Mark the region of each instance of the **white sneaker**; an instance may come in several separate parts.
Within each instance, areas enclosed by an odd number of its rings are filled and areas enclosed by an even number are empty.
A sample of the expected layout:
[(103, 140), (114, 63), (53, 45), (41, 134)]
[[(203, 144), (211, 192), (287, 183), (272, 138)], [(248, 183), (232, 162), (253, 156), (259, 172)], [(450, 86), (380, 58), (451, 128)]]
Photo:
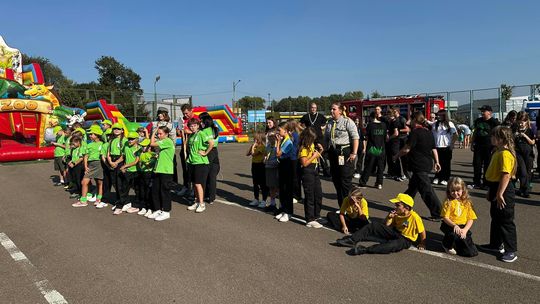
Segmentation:
[(306, 227), (313, 228), (321, 228), (324, 226), (319, 223), (320, 222), (315, 221), (311, 221), (306, 224)]
[(280, 220), (282, 216), (283, 217), (285, 214), (285, 212), (283, 212), (275, 216), (275, 219)]
[(96, 207), (96, 208), (101, 209), (108, 206), (108, 204), (104, 202), (101, 202), (97, 204)]
[(152, 213), (152, 214), (147, 217), (150, 219), (154, 219), (161, 215), (162, 212), (163, 211), (159, 210)]
[(260, 208), (265, 208), (266, 206), (266, 201), (262, 200), (261, 200), (258, 205), (257, 207)]
[(206, 209), (205, 204), (199, 204), (195, 211), (197, 213), (201, 213), (205, 211)]
[(445, 186), (449, 183), (448, 182), (443, 180), (439, 182), (441, 183), (440, 184)]
[(432, 184), (437, 185), (439, 184), (439, 181), (436, 177), (432, 182)]
[(122, 211), (125, 212), (130, 208), (131, 208), (131, 203), (127, 203), (129, 204), (125, 204), (122, 208)]
[(148, 211), (144, 208), (143, 208), (136, 214), (141, 215), (145, 215), (147, 212)]
[(148, 218), (150, 216), (153, 214), (152, 210), (148, 209), (146, 213), (145, 212), (144, 217)]
[(377, 189), (382, 190), (382, 186), (383, 185), (379, 184), (375, 187), (377, 187)]
[(259, 201), (255, 199), (253, 201), (249, 203), (249, 206), (257, 206), (259, 205)]
[(360, 174), (356, 173), (352, 176), (355, 178), (359, 179), (360, 178)]
[(288, 222), (289, 220), (289, 215), (287, 213), (283, 213), (283, 217), (282, 215), (279, 220), (281, 222)]
[(155, 221), (162, 221), (170, 218), (170, 212), (166, 212), (162, 211), (160, 215), (155, 218)]
[(293, 204), (297, 204), (298, 202), (298, 200), (294, 198), (293, 199)]
[(453, 248), (451, 248), (449, 249), (443, 246), (443, 248), (447, 254), (453, 255), (457, 255), (457, 253), (455, 249)]
[(190, 206), (186, 208), (188, 209), (186, 210), (192, 211), (196, 210), (198, 208), (199, 204), (200, 203), (195, 203)]

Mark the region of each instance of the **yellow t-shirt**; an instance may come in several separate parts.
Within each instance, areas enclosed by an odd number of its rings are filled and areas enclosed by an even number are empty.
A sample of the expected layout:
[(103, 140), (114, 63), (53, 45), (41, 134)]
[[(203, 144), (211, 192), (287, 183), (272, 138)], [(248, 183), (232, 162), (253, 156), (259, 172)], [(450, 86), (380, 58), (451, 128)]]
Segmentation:
[(468, 220), (473, 220), (477, 219), (477, 217), (470, 201), (463, 203), (456, 199), (452, 200), (446, 200), (443, 205), (441, 213), (441, 217), (445, 217), (450, 219), (454, 223), (458, 225), (465, 225)]
[(511, 174), (515, 165), (516, 165), (516, 160), (509, 150), (497, 150), (492, 156), (491, 161), (485, 175), (486, 180), (490, 182), (499, 182), (503, 174), (503, 173), (507, 173)]
[(254, 154), (252, 156), (252, 163), (263, 163), (266, 151), (266, 149), (264, 145), (257, 145), (254, 150)]
[[(303, 157), (310, 158), (313, 154), (315, 150), (314, 145), (315, 144), (312, 144), (309, 149), (303, 148), (300, 151), (298, 155), (298, 157), (299, 159)], [(318, 162), (318, 158), (314, 158), (312, 162), (310, 163), (314, 164), (317, 164)]]
[(422, 233), (425, 229), (422, 221), (419, 215), (414, 211), (410, 211), (410, 214), (407, 216), (401, 216), (397, 215), (393, 218), (391, 226), (397, 230), (405, 237), (409, 239), (414, 242), (418, 239), (418, 234)]
[[(358, 218), (359, 214), (357, 210), (355, 210), (354, 206), (354, 202), (347, 197), (344, 199), (340, 209), (340, 214), (344, 214), (346, 213), (349, 218)], [(366, 200), (362, 198), (360, 205), (362, 213), (367, 218), (369, 218), (368, 204)]]

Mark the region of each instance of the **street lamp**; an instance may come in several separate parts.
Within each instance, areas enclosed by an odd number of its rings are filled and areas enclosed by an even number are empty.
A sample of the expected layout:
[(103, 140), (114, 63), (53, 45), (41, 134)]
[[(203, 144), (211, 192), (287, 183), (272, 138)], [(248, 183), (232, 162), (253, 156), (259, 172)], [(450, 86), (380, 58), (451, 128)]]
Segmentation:
[[(233, 81), (233, 109), (236, 108), (238, 108), (238, 105), (236, 105), (235, 94), (236, 90), (236, 86), (242, 81), (240, 80), (236, 81)], [(238, 115), (238, 111), (236, 111), (237, 113)]]
[(156, 117), (157, 109), (157, 98), (156, 85), (157, 83), (160, 79), (160, 75), (158, 75), (155, 77), (154, 86), (154, 100), (152, 110), (153, 117)]

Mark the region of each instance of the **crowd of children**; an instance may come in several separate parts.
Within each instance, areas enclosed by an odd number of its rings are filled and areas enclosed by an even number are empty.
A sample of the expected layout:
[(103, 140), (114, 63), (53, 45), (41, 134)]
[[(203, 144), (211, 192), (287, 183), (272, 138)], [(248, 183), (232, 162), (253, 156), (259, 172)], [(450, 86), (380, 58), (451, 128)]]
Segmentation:
[[(85, 207), (92, 203), (98, 210), (111, 205), (115, 216), (124, 213), (133, 213), (158, 221), (169, 220), (171, 209), (171, 193), (176, 183), (173, 179), (174, 175), (174, 164), (176, 143), (169, 137), (169, 132), (177, 132), (164, 125), (153, 128), (151, 134), (143, 127), (125, 134), (123, 125), (105, 119), (101, 124), (95, 123), (85, 130), (79, 123), (69, 128), (57, 126), (52, 130), (56, 136), (54, 155), (54, 168), (59, 174), (59, 180), (54, 186), (63, 186), (70, 194), (70, 198), (78, 199), (72, 207)], [(195, 203), (187, 209), (199, 213), (205, 211), (204, 197), (215, 199), (215, 183), (219, 168), (219, 160), (216, 147), (218, 132), (210, 115), (202, 113), (201, 120), (193, 118), (189, 121), (190, 134), (188, 138), (188, 158), (190, 181), (195, 187)], [(136, 197), (130, 196), (130, 191), (134, 191)]]
[[(324, 223), (347, 235), (336, 244), (353, 247), (348, 253), (352, 255), (367, 253), (388, 253), (402, 250), (417, 242), (420, 249), (425, 249), (426, 232), (420, 216), (413, 210), (415, 198), (406, 193), (401, 193), (391, 200), (396, 209), (389, 213), (384, 222), (371, 221), (367, 201), (360, 187), (353, 188), (341, 203), (339, 213), (331, 212), (321, 218), (322, 190), (318, 170), (325, 148), (317, 139), (317, 132), (311, 126), (300, 131), (295, 121), (283, 122), (277, 125), (271, 117), (267, 119), (267, 133), (256, 133), (252, 144), (245, 155), (252, 157), (253, 201), (249, 204), (273, 212), (279, 222), (288, 222), (293, 214), (293, 202), (300, 180), (304, 191), (304, 212), (307, 228), (322, 228)], [(134, 213), (160, 222), (171, 217), (171, 193), (175, 184), (174, 173), (175, 144), (168, 134), (175, 131), (164, 125), (153, 128), (151, 134), (144, 128), (125, 134), (123, 125), (105, 120), (100, 124), (94, 124), (86, 130), (76, 124), (70, 128), (54, 127), (56, 135), (54, 169), (59, 172), (60, 179), (56, 186), (64, 186), (76, 200), (72, 207), (85, 207), (92, 203), (100, 209), (112, 204), (113, 214)], [(496, 149), (486, 173), (486, 179), (489, 186), (488, 199), (491, 204), (491, 222), (490, 243), (479, 248), (502, 253), (502, 261), (512, 262), (517, 259), (517, 240), (514, 219), (514, 189), (511, 180), (516, 174), (518, 158), (512, 129), (504, 127), (495, 127), (490, 139)], [(200, 213), (206, 210), (206, 201), (212, 202), (215, 198), (215, 179), (219, 170), (219, 159), (217, 151), (218, 133), (209, 114), (203, 112), (199, 118), (192, 117), (185, 123), (190, 132), (187, 141), (186, 158), (189, 181), (194, 187), (194, 202), (186, 209)], [(442, 245), (447, 253), (470, 257), (479, 254), (472, 238), (471, 227), (477, 218), (466, 185), (462, 179), (452, 176), (447, 183), (446, 198), (439, 213), (442, 220), (440, 228), (444, 235)], [(380, 167), (384, 167), (384, 138), (386, 127), (375, 113), (368, 127), (366, 162), (360, 185), (364, 185), (372, 171), (377, 167), (377, 184), (382, 184), (382, 172)], [(368, 240), (378, 240), (382, 243), (365, 248), (359, 243)], [(135, 193), (135, 199), (128, 194), (132, 189)]]

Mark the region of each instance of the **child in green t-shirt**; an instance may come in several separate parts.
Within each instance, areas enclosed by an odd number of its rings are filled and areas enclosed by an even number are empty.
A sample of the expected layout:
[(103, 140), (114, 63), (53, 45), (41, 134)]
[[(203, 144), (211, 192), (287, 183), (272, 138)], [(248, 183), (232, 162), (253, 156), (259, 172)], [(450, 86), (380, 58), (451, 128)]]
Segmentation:
[(56, 142), (50, 143), (55, 146), (54, 151), (54, 170), (59, 172), (59, 182), (54, 183), (54, 186), (63, 186), (65, 182), (65, 166), (64, 161), (66, 142), (66, 137), (63, 130), (61, 126), (57, 126), (52, 129), (56, 136)]
[(192, 134), (189, 139), (188, 143), (189, 149), (189, 154), (187, 162), (190, 167), (189, 171), (191, 176), (191, 181), (194, 185), (195, 189), (195, 203), (188, 207), (188, 210), (197, 212), (198, 213), (204, 212), (206, 208), (204, 201), (204, 190), (203, 188), (206, 184), (209, 168), (209, 161), (207, 156), (214, 146), (213, 142), (208, 142), (208, 145), (206, 144), (205, 135), (202, 131), (199, 131), (199, 119), (191, 118), (188, 123), (188, 126)]
[(128, 144), (123, 147), (121, 154), (124, 160), (124, 164), (119, 168), (121, 181), (120, 186), (120, 200), (116, 203), (116, 207), (113, 214), (118, 215), (125, 211), (129, 213), (137, 213), (139, 209), (131, 206), (133, 205), (129, 201), (129, 190), (134, 187), (134, 182), (137, 175), (137, 164), (139, 161), (139, 156), (138, 135), (136, 132), (129, 132), (127, 138)]
[(115, 200), (113, 209), (116, 208), (116, 204), (120, 201), (120, 190), (122, 187), (123, 177), (120, 170), (121, 166), (123, 165), (124, 159), (121, 152), (123, 148), (126, 144), (127, 140), (124, 136), (124, 129), (120, 123), (115, 123), (112, 127), (112, 133), (108, 148), (107, 161), (112, 171), (111, 175), (112, 179), (112, 184), (115, 189)]
[(71, 157), (68, 163), (68, 169), (70, 180), (73, 184), (73, 188), (71, 188), (71, 193), (70, 198), (79, 198), (81, 193), (82, 187), (81, 185), (83, 161), (83, 156), (85, 153), (84, 147), (82, 145), (82, 138), (77, 136), (72, 136), (70, 140), (70, 145)]
[(103, 132), (99, 126), (95, 125), (90, 128), (87, 134), (92, 142), (88, 144), (83, 158), (84, 172), (84, 176), (82, 180), (82, 186), (81, 197), (78, 202), (71, 205), (74, 207), (83, 207), (87, 206), (87, 199), (88, 190), (91, 179), (94, 179), (96, 184), (97, 190), (95, 205), (101, 205), (103, 172), (101, 165), (101, 152), (103, 144), (101, 141), (101, 137)]
[(175, 155), (175, 144), (172, 139), (168, 138), (171, 131), (167, 126), (161, 126), (156, 128), (150, 138), (151, 139), (150, 146), (159, 149), (157, 160), (152, 181), (152, 189), (153, 213), (147, 214), (147, 218), (156, 220), (157, 221), (162, 221), (170, 218), (171, 204), (170, 189), (173, 179), (173, 158)]
[(112, 138), (112, 128), (107, 128), (103, 133), (102, 137), (103, 141), (101, 152), (101, 164), (103, 172), (102, 190), (103, 192), (102, 198), (100, 203), (95, 206), (100, 209), (105, 207), (109, 205), (103, 200), (110, 198), (110, 194), (112, 186), (113, 176), (114, 170), (110, 166), (107, 159), (108, 155), (110, 142)]

